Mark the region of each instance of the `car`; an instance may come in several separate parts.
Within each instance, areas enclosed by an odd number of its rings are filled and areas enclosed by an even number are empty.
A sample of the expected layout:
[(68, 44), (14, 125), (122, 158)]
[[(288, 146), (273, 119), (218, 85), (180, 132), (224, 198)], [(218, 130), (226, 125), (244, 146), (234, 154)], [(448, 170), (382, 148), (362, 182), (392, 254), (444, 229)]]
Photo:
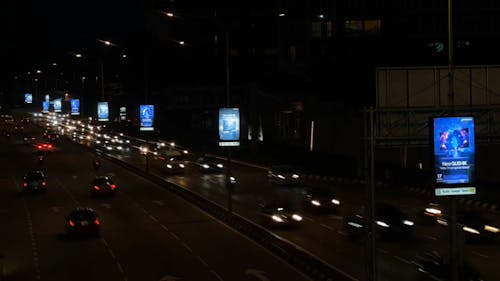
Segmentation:
[(60, 137), (59, 133), (53, 132), (49, 132), (48, 134), (47, 132), (46, 139), (50, 142), (55, 142), (59, 141)]
[[(376, 236), (384, 240), (397, 240), (406, 239), (410, 237), (413, 231), (414, 225), (414, 221), (407, 217), (400, 209), (393, 205), (388, 203), (377, 203), (375, 206), (375, 230)], [(345, 221), (349, 240), (354, 241), (362, 239), (366, 227), (367, 219), (366, 221), (367, 212), (366, 207), (363, 206), (356, 214), (352, 215), (346, 216)]]
[(38, 152), (50, 152), (54, 150), (54, 145), (50, 143), (36, 143), (35, 146)]
[(327, 188), (314, 188), (308, 187), (303, 194), (302, 203), (304, 210), (312, 212), (331, 213), (340, 213), (340, 206), (341, 202), (338, 196)]
[(35, 136), (29, 135), (24, 135), (23, 138), (23, 142), (26, 144), (35, 144), (37, 139)]
[(303, 217), (290, 203), (281, 201), (273, 201), (263, 205), (263, 206), (259, 216), (261, 224), (268, 227), (296, 227), (300, 226), (303, 220)]
[[(423, 254), (423, 256), (418, 256), (416, 262), (418, 272), (420, 272), (421, 276), (426, 278), (424, 280), (450, 280), (451, 269), (449, 261), (443, 258), (439, 253), (434, 251)], [(458, 281), (484, 281), (485, 279), (481, 273), (474, 267), (466, 261), (465, 261), (458, 265)]]
[(288, 165), (273, 165), (268, 169), (267, 176), (269, 181), (274, 184), (283, 185), (295, 185), (299, 183), (300, 174), (292, 167)]
[(168, 157), (165, 158), (165, 171), (170, 174), (183, 174), (185, 171), (186, 164), (185, 160), (183, 156), (179, 154), (180, 155), (172, 155)]
[(106, 176), (97, 176), (91, 183), (91, 191), (92, 195), (97, 196), (113, 195), (115, 194), (117, 190), (117, 186), (110, 177)]
[(18, 124), (17, 123), (14, 127), (14, 132), (16, 133), (20, 133), (24, 131), (24, 127), (22, 125)]
[(209, 156), (203, 156), (198, 158), (195, 162), (195, 164), (199, 167), (200, 171), (205, 172), (212, 172), (221, 173), (225, 171), (225, 165), (223, 164), (223, 160), (220, 159), (215, 157)]
[(70, 212), (66, 219), (66, 233), (69, 235), (95, 236), (99, 236), (100, 225), (100, 221), (94, 209), (87, 207), (79, 207)]
[(445, 211), (443, 207), (439, 204), (437, 203), (431, 202), (427, 204), (426, 204), (422, 211), (419, 213), (421, 220), (422, 223), (431, 224), (436, 224), (440, 218), (441, 219), (444, 215), (445, 217)]
[(30, 118), (26, 117), (25, 117), (21, 119), (21, 124), (30, 124), (31, 120), (30, 122)]
[(3, 129), (2, 131), (2, 135), (7, 138), (10, 138), (11, 134), (11, 132), (6, 129)]
[(33, 191), (46, 191), (47, 185), (45, 174), (42, 171), (38, 170), (33, 170), (35, 171), (30, 171), (25, 174), (23, 178), (23, 186), (22, 191), (28, 192)]
[[(489, 242), (493, 241), (499, 237), (500, 231), (500, 226), (494, 223), (485, 217), (480, 210), (472, 208), (464, 208), (457, 211), (457, 221), (458, 227), (462, 229), (465, 236), (466, 242)], [(448, 216), (444, 216), (438, 219), (438, 223), (444, 226), (448, 226)]]

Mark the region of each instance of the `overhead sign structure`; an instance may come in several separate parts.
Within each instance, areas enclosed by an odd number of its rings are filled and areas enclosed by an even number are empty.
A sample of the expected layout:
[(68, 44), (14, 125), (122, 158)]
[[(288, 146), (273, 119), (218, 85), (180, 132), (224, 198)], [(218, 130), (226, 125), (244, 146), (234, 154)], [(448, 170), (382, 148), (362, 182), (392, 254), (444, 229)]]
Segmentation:
[(109, 111), (108, 102), (98, 102), (97, 109), (98, 117), (98, 121), (109, 121)]
[(42, 104), (42, 112), (44, 113), (48, 113), (49, 111), (50, 102), (48, 101), (43, 101)]
[(71, 99), (71, 115), (80, 115), (79, 108), (80, 110), (80, 100), (78, 99)]
[(25, 99), (25, 103), (32, 104), (33, 102), (33, 98), (32, 94), (29, 93), (25, 93), (24, 95)]
[(59, 97), (59, 99), (54, 99), (53, 104), (54, 108), (54, 112), (61, 112), (62, 110), (62, 101)]
[[(441, 188), (466, 188), (475, 192), (475, 188), (471, 189), (470, 185), (475, 183), (475, 144), (474, 117), (470, 116), (452, 116), (450, 117), (437, 117), (433, 118), (433, 134), (434, 162), (434, 173), (435, 183)], [(439, 195), (450, 195), (467, 194), (465, 193), (446, 191), (448, 192), (441, 191)], [(436, 190), (436, 195), (438, 194), (438, 190)]]
[(153, 125), (154, 123), (154, 105), (140, 105), (140, 131), (153, 131), (154, 129)]
[(238, 108), (219, 108), (219, 146), (240, 146), (240, 116)]

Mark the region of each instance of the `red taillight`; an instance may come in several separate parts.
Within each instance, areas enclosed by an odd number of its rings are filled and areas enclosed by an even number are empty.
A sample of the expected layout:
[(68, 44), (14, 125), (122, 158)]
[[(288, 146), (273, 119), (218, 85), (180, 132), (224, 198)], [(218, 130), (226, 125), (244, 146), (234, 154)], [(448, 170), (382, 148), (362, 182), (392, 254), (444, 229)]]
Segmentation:
[(46, 182), (44, 180), (42, 183), (42, 186), (46, 186)]
[(27, 187), (28, 184), (25, 182), (23, 184), (24, 187)]
[(100, 190), (100, 187), (96, 185), (94, 187), (95, 190)]
[(72, 228), (73, 226), (74, 228), (75, 224), (73, 221), (69, 220), (69, 223)]
[(111, 184), (111, 188), (112, 190), (116, 189), (116, 185), (115, 184)]
[(48, 148), (52, 148), (52, 144), (51, 146), (49, 143)]
[(37, 148), (41, 149), (43, 147), (40, 145), (38, 145)]
[(100, 221), (97, 219), (95, 219), (94, 224), (99, 225), (100, 225)]

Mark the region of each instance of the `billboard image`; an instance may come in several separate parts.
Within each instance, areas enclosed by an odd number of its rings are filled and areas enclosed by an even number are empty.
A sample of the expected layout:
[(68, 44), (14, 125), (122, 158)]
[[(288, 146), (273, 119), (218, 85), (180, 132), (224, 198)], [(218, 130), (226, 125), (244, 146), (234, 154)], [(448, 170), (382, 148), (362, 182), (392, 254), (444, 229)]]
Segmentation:
[(154, 130), (153, 126), (154, 120), (154, 105), (140, 105), (140, 130), (143, 131), (152, 131)]
[(54, 108), (54, 112), (61, 112), (62, 110), (62, 100), (60, 99), (54, 99), (53, 104)]
[(33, 100), (33, 98), (32, 94), (29, 93), (25, 93), (24, 95), (25, 99), (25, 103), (32, 104)]
[(79, 112), (80, 106), (80, 100), (78, 99), (71, 99), (71, 115), (78, 115), (81, 113)]
[(50, 96), (51, 95), (47, 94), (45, 96), (45, 101), (49, 102), (50, 100)]
[(470, 116), (460, 117), (452, 116), (454, 117), (439, 117), (433, 118), (433, 132), (434, 170), (435, 183), (442, 185), (461, 185), (475, 183), (475, 143), (474, 118)]
[(50, 102), (48, 101), (43, 101), (42, 104), (42, 112), (44, 113), (48, 113), (49, 111)]
[(235, 146), (239, 145), (240, 133), (240, 116), (238, 108), (220, 108), (219, 111), (219, 146)]
[(98, 117), (98, 121), (109, 121), (109, 113), (108, 102), (98, 102), (97, 109)]

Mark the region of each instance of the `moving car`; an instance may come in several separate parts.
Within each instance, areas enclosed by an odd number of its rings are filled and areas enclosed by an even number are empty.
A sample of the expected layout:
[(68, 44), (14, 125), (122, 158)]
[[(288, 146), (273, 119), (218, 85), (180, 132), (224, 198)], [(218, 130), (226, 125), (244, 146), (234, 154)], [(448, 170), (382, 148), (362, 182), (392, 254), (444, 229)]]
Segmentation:
[(26, 144), (35, 144), (37, 139), (35, 136), (30, 135), (27, 135), (23, 136), (23, 142)]
[(47, 184), (45, 175), (42, 171), (38, 170), (34, 170), (36, 171), (30, 171), (25, 174), (23, 178), (23, 186), (22, 191), (46, 191)]
[(303, 218), (296, 209), (287, 202), (274, 201), (264, 205), (259, 215), (261, 223), (266, 226), (271, 227), (297, 227), (301, 225)]
[(92, 181), (91, 185), (91, 189), (92, 195), (96, 195), (94, 196), (101, 195), (101, 196), (108, 195), (114, 195), (117, 189), (116, 185), (110, 177), (104, 176), (98, 176)]
[(22, 125), (18, 124), (17, 123), (14, 127), (14, 132), (17, 133), (22, 133), (24, 131), (24, 127)]
[[(379, 203), (375, 205), (375, 232), (378, 237), (385, 240), (398, 240), (410, 237), (413, 230), (414, 224), (413, 220), (409, 219), (399, 208), (387, 203)], [(349, 239), (353, 241), (362, 238), (365, 231), (367, 221), (366, 216), (366, 208), (362, 207), (355, 215), (347, 216), (345, 220)]]
[(437, 203), (428, 203), (420, 214), (423, 222), (428, 223), (435, 223), (445, 215), (445, 210)]
[(195, 164), (199, 166), (199, 169), (203, 172), (223, 172), (225, 171), (225, 167), (222, 160), (215, 157), (205, 156), (201, 157), (199, 157), (195, 162)]
[(39, 143), (35, 145), (36, 149), (40, 152), (49, 152), (53, 151), (54, 147), (54, 145), (50, 143)]
[(267, 176), (269, 181), (274, 184), (283, 185), (295, 185), (299, 183), (299, 178), (300, 178), (299, 174), (295, 169), (290, 166), (286, 165), (273, 165), (275, 166), (271, 166), (268, 170)]
[[(500, 226), (492, 222), (483, 215), (479, 209), (466, 208), (468, 209), (460, 209), (457, 213), (457, 221), (458, 225), (464, 232), (466, 241), (471, 242), (488, 241), (492, 241), (495, 239), (497, 239), (500, 234)], [(448, 216), (444, 216), (438, 219), (438, 223), (444, 226), (448, 226)]]
[[(417, 270), (421, 273), (422, 277), (426, 277), (425, 280), (451, 280), (450, 273), (451, 273), (451, 269), (449, 261), (446, 261), (441, 255), (436, 252), (429, 252), (424, 255), (419, 257), (415, 263), (417, 266)], [(485, 279), (479, 271), (468, 262), (464, 262), (458, 265), (458, 281), (484, 281)]]
[(185, 171), (186, 164), (183, 156), (179, 154), (180, 155), (173, 155), (165, 158), (165, 170), (167, 173), (174, 174), (183, 174)]
[(302, 202), (304, 210), (312, 212), (335, 213), (340, 212), (340, 199), (331, 191), (329, 189), (316, 187), (317, 188), (307, 188), (303, 195)]
[(92, 208), (84, 207), (86, 208), (78, 208), (70, 212), (70, 213), (66, 218), (66, 233), (69, 235), (76, 235), (95, 236), (99, 236), (100, 222), (96, 213)]

